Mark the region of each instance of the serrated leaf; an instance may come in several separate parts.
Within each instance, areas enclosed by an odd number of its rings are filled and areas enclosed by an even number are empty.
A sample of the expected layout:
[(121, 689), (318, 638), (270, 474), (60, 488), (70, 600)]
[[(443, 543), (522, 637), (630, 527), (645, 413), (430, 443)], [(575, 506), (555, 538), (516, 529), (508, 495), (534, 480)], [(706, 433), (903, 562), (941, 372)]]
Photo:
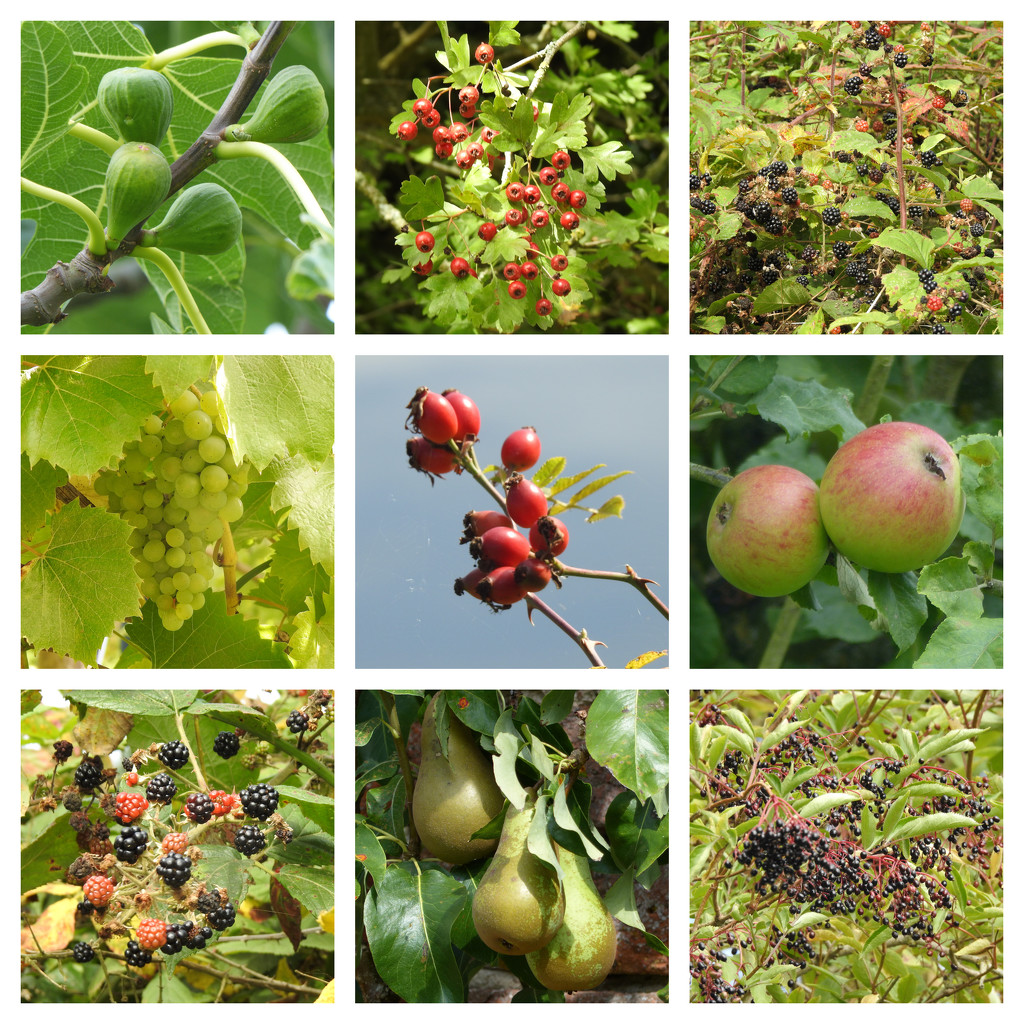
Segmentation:
[(46, 513), (53, 510), (57, 504), (56, 489), (68, 482), (67, 472), (54, 468), (44, 460), (37, 462), (34, 468), (30, 468), (27, 455), (23, 453), (21, 457), (21, 536), (23, 540), (29, 538), (44, 524)]
[(298, 455), (293, 458), (276, 462), (262, 475), (277, 482), (271, 500), (272, 506), (276, 511), (291, 505), (287, 523), (298, 530), (300, 549), (307, 550), (312, 560), (323, 566), (327, 573), (334, 574), (334, 460), (332, 455), (319, 467), (311, 465), (304, 456)]

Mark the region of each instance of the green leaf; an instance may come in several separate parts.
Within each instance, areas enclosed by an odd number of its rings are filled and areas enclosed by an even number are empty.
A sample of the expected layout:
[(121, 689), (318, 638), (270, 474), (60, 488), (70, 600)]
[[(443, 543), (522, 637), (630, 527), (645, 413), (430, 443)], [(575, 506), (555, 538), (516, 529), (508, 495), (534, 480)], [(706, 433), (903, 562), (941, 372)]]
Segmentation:
[(28, 457), (23, 451), (21, 458), (21, 536), (23, 540), (30, 538), (45, 522), (46, 513), (52, 511), (56, 507), (57, 501), (55, 490), (68, 482), (67, 473), (59, 469), (55, 469), (45, 460), (38, 461), (34, 468), (30, 468)]
[(886, 837), (888, 842), (896, 842), (935, 832), (945, 831), (961, 827), (972, 827), (977, 824), (974, 819), (963, 815), (950, 813), (946, 814), (932, 814), (906, 819)]
[(613, 179), (619, 174), (628, 173), (629, 163), (632, 159), (632, 153), (623, 149), (620, 143), (616, 141), (611, 141), (599, 146), (591, 146), (584, 150), (580, 155), (583, 162), (585, 178), (589, 181), (596, 181), (599, 174), (608, 179)]
[(292, 458), (275, 462), (266, 471), (263, 478), (277, 481), (271, 501), (272, 506), (276, 511), (289, 506), (288, 524), (298, 529), (300, 550), (308, 550), (311, 559), (322, 566), (328, 574), (334, 575), (334, 456), (326, 459), (322, 465), (314, 466), (301, 454)]

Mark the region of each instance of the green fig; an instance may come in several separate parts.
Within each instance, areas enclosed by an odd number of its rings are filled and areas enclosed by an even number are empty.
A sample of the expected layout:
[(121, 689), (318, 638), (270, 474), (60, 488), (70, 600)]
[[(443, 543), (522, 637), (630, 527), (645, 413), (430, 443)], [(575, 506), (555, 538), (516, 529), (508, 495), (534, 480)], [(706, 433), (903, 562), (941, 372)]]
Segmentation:
[(543, 948), (528, 954), (527, 961), (536, 978), (548, 989), (563, 991), (589, 990), (601, 984), (609, 973), (615, 960), (617, 939), (614, 922), (593, 883), (588, 859), (557, 846), (559, 861), (564, 873), (565, 911), (562, 925), (550, 943)]
[(171, 171), (166, 159), (157, 147), (143, 143), (131, 142), (121, 146), (110, 158), (105, 179), (107, 210), (106, 236), (119, 243), (135, 225), (147, 219), (165, 201), (171, 182)]
[(480, 748), (476, 735), (453, 715), (449, 715), (448, 760), (444, 758), (436, 732), (436, 705), (440, 694), (435, 694), (424, 712), (421, 743), (421, 761), (412, 804), (413, 819), (419, 836), (430, 852), (448, 863), (459, 865), (489, 855), (497, 847), (494, 839), (470, 839), (471, 835), (486, 824), (500, 812), (505, 799), (494, 780), (491, 761)]
[(508, 955), (520, 955), (539, 949), (549, 943), (560, 927), (565, 909), (565, 899), (555, 869), (528, 850), (527, 842), (536, 811), (534, 802), (528, 802), (521, 811), (509, 806), (496, 853), (473, 898), (472, 915), (477, 932), (486, 945), (497, 952)]
[(171, 122), (173, 111), (173, 94), (170, 84), (162, 74), (153, 70), (136, 67), (124, 67), (107, 72), (100, 81), (97, 97), (100, 107), (119, 136), (126, 141), (144, 142), (158, 147), (163, 141)]
[(304, 66), (295, 65), (286, 68), (269, 81), (252, 118), (243, 124), (232, 125), (224, 130), (225, 140), (285, 143), (308, 140), (321, 131), (328, 119), (329, 110), (324, 91), (315, 74)]
[(205, 182), (184, 190), (171, 205), (160, 224), (142, 232), (142, 244), (197, 254), (216, 254), (226, 251), (235, 244), (241, 231), (242, 217), (236, 201), (227, 190), (215, 183)]

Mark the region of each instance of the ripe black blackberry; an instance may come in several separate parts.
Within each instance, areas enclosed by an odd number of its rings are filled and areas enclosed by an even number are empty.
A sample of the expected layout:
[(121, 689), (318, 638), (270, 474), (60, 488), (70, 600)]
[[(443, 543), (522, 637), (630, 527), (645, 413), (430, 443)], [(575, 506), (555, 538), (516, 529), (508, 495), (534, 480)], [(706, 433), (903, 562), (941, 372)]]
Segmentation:
[(942, 166), (941, 160), (931, 151), (926, 151), (921, 154), (921, 164), (926, 167), (938, 166)]
[(768, 267), (762, 273), (762, 281), (766, 286), (775, 282), (780, 276), (779, 271), (773, 267)]
[(818, 255), (818, 250), (811, 245), (807, 245), (802, 252), (801, 257), (804, 261), (813, 261)]
[(100, 783), (102, 776), (102, 769), (95, 759), (84, 759), (76, 769), (74, 778), (75, 784), (80, 790), (89, 791)]
[(895, 124), (897, 120), (897, 114), (893, 111), (885, 111), (882, 115), (883, 124), (890, 125)]
[(77, 904), (76, 911), (84, 916), (89, 916), (94, 912), (95, 908), (91, 901), (86, 899)]
[(770, 204), (766, 202), (759, 202), (754, 205), (752, 213), (755, 220), (760, 223), (767, 221), (772, 216), (772, 209)]
[(180, 888), (191, 876), (192, 860), (185, 855), (177, 853), (170, 853), (161, 858), (157, 866), (157, 873), (170, 888)]
[(924, 216), (924, 208), (918, 205), (908, 206), (907, 211), (909, 217), (918, 218)]
[(836, 155), (837, 160), (842, 163), (848, 163), (852, 162), (853, 158), (852, 154), (847, 151), (838, 151)]
[(882, 37), (873, 27), (868, 29), (864, 36), (864, 42), (867, 47), (872, 50), (878, 50), (882, 45)]
[(710, 185), (712, 181), (712, 176), (710, 172), (705, 172), (702, 177), (703, 182), (707, 185)]
[(127, 944), (125, 951), (125, 962), (130, 966), (141, 968), (152, 961), (152, 956), (150, 952), (143, 950), (134, 939)]
[(769, 218), (765, 224), (765, 228), (769, 233), (777, 235), (782, 234), (784, 230), (782, 220), (776, 215), (774, 215)]
[(715, 204), (711, 199), (699, 201), (696, 205), (705, 215), (711, 215), (715, 213), (717, 208)]
[(235, 920), (236, 914), (236, 910), (233, 904), (229, 902), (224, 906), (219, 907), (207, 914), (207, 921), (210, 927), (217, 931), (222, 931), (232, 926)]
[(73, 949), (73, 955), (75, 962), (84, 963), (91, 961), (95, 956), (95, 951), (87, 942), (81, 941), (76, 943)]
[(827, 226), (834, 227), (840, 223), (841, 217), (839, 209), (835, 207), (829, 206), (822, 211), (822, 219)]
[(690, 191), (699, 191), (701, 184), (701, 179), (699, 175), (691, 173), (690, 176)]
[(279, 795), (274, 788), (264, 783), (257, 783), (242, 790), (239, 796), (243, 810), (251, 817), (264, 821), (275, 811), (278, 805)]
[(189, 760), (189, 750), (183, 742), (175, 740), (163, 744), (158, 755), (159, 760), (165, 765), (173, 770), (181, 769)]
[(882, 182), (884, 174), (880, 169), (874, 169), (869, 172), (869, 178), (873, 183), (877, 184)]
[(866, 63), (861, 63), (859, 67), (859, 73), (862, 78), (867, 78), (871, 77), (871, 70), (870, 66)]
[(796, 204), (798, 200), (798, 194), (795, 188), (787, 187), (781, 191), (781, 198), (788, 204)]
[(952, 320), (960, 316), (963, 312), (963, 305), (956, 303), (950, 307), (949, 314), (950, 319)]
[(146, 796), (150, 802), (159, 803), (169, 803), (176, 794), (177, 786), (174, 780), (168, 774), (160, 773), (152, 777), (147, 785)]
[(895, 127), (890, 129), (885, 133), (885, 137), (886, 141), (890, 142), (894, 142), (897, 133), (897, 129)]
[(161, 948), (162, 953), (169, 956), (179, 953), (188, 938), (193, 926), (192, 922), (184, 922), (172, 925), (168, 924), (167, 929), (165, 943)]
[(897, 67), (901, 68), (905, 68), (908, 62), (908, 56), (905, 52), (896, 54), (894, 61)]
[(751, 181), (748, 179), (744, 179), (739, 182), (738, 187), (740, 193), (744, 193), (750, 190), (751, 185)]
[(223, 731), (217, 734), (213, 744), (213, 751), (226, 760), (232, 757), (239, 752), (239, 739), (233, 732)]
[(113, 844), (114, 850), (118, 860), (130, 864), (134, 864), (144, 852), (148, 844), (148, 835), (144, 830), (133, 825), (123, 828), (119, 836), (114, 839)]
[(856, 171), (858, 175), (862, 177), (868, 174), (868, 168), (867, 164), (861, 163), (856, 165)]
[(780, 183), (777, 177), (773, 176), (769, 176), (767, 180), (768, 186), (770, 190), (776, 191), (780, 188)]
[(985, 229), (983, 225), (979, 223), (973, 223), (970, 228), (970, 234), (974, 237), (978, 237), (983, 234)]
[(860, 93), (863, 83), (862, 79), (855, 74), (846, 78), (844, 85), (845, 91), (851, 96), (855, 96)]
[(994, 248), (986, 248), (984, 251), (984, 255), (990, 258), (994, 257)]
[(266, 847), (266, 840), (262, 832), (255, 826), (248, 825), (240, 828), (235, 835), (234, 844), (237, 850), (247, 856), (251, 856)]
[(799, 284), (805, 286), (809, 285), (809, 278), (803, 275), (799, 275), (796, 279)]
[(196, 792), (189, 795), (186, 800), (185, 811), (190, 820), (199, 824), (209, 821), (213, 814), (214, 807), (212, 799), (207, 793)]
[(294, 735), (303, 732), (308, 728), (309, 720), (307, 715), (298, 710), (294, 710), (288, 714), (286, 722), (287, 727)]
[(849, 243), (842, 241), (833, 242), (833, 252), (837, 259), (843, 260), (849, 256), (851, 249)]
[(788, 164), (784, 161), (774, 161), (767, 169), (769, 174), (777, 176), (786, 174), (788, 170)]

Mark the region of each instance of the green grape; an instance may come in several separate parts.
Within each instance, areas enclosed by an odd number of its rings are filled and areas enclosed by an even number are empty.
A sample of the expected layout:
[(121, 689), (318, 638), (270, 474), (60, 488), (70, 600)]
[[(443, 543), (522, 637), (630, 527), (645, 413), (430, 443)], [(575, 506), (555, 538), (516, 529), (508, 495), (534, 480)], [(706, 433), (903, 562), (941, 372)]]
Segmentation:
[(163, 429), (163, 422), (158, 415), (153, 414), (149, 416), (143, 426), (144, 431), (148, 435), (159, 435)]
[(174, 606), (174, 599), (171, 592), (161, 591), (160, 595), (153, 600), (157, 608), (166, 611), (171, 611)]
[(143, 513), (149, 522), (155, 524), (161, 522), (163, 518), (163, 510), (162, 505), (151, 507), (147, 506)]
[(218, 512), (224, 506), (227, 501), (229, 496), (226, 491), (215, 491), (203, 490), (200, 495), (200, 503), (202, 507), (213, 512)]
[(176, 526), (183, 522), (187, 516), (187, 511), (178, 504), (177, 500), (173, 498), (164, 508), (164, 521), (172, 526)]
[(204, 551), (198, 551), (193, 554), (193, 564), (197, 571), (204, 571), (207, 567), (212, 568), (213, 564), (212, 558)]
[(140, 473), (144, 471), (148, 462), (148, 458), (136, 449), (127, 453), (123, 461), (123, 465), (126, 471), (130, 473)]
[(228, 475), (223, 468), (218, 465), (208, 465), (200, 474), (200, 480), (202, 487), (208, 491), (216, 493), (222, 491), (227, 487), (229, 480)]
[(189, 540), (189, 544), (190, 550), (194, 553), (203, 551), (205, 546), (201, 537), (197, 536), (192, 536)]
[[(197, 573), (190, 578), (189, 585), (189, 589), (194, 593), (199, 593), (207, 588), (207, 579), (210, 577)], [(213, 574), (213, 570), (211, 565), (209, 572), (211, 578)]]
[(124, 515), (125, 522), (129, 525), (138, 530), (143, 531), (147, 530), (150, 525), (149, 521), (143, 513), (139, 512), (129, 512)]
[(240, 519), (243, 513), (243, 506), (241, 500), (237, 497), (230, 497), (227, 502), (219, 514), (221, 519), (227, 523), (232, 523)]
[(212, 418), (198, 408), (188, 414), (183, 420), (186, 436), (196, 441), (200, 441), (210, 436), (213, 429)]
[(162, 558), (153, 564), (154, 570), (158, 576), (167, 572), (169, 568), (166, 559)]
[(161, 593), (169, 596), (174, 594), (176, 588), (174, 587), (173, 580), (169, 577), (165, 577), (159, 581), (159, 585)]
[(187, 439), (183, 422), (181, 419), (168, 421), (165, 428), (165, 450), (167, 450), (169, 445), (172, 449), (183, 444)]
[(108, 509), (113, 512), (120, 512), (122, 508), (121, 498), (115, 494), (108, 495)]
[(168, 631), (175, 632), (182, 628), (184, 624), (184, 620), (173, 612), (161, 617), (164, 626)]
[(200, 408), (208, 415), (212, 418), (218, 415), (219, 410), (216, 391), (210, 390), (203, 393), (200, 402)]
[(180, 547), (184, 544), (185, 536), (184, 531), (173, 527), (166, 532), (166, 543), (173, 547)]
[(189, 512), (188, 525), (189, 529), (194, 533), (198, 533), (210, 523), (215, 517), (215, 512), (203, 507), (201, 505)]
[(185, 552), (179, 547), (172, 547), (167, 550), (165, 558), (169, 567), (176, 569), (180, 568), (184, 565), (185, 559)]
[(140, 588), (143, 595), (148, 599), (155, 600), (159, 597), (161, 593), (158, 584), (155, 579), (150, 578), (142, 581)]
[(210, 434), (212, 435), (200, 441), (198, 445), (198, 452), (206, 463), (216, 463), (224, 457), (226, 450), (226, 442), (224, 438), (216, 434)]
[(197, 475), (183, 472), (175, 482), (175, 493), (183, 507), (189, 507), (180, 499), (187, 499), (194, 498), (198, 500), (199, 492), (201, 488), (200, 479)]
[(142, 579), (152, 578), (154, 574), (154, 570), (151, 562), (145, 561), (136, 561), (133, 567), (136, 574)]
[(184, 620), (191, 618), (193, 614), (193, 607), (189, 604), (178, 604), (175, 608), (175, 613), (179, 619)]
[(193, 392), (187, 390), (181, 396), (170, 403), (171, 412), (180, 420), (184, 420), (186, 416), (195, 410), (199, 409), (200, 401)]
[(132, 548), (143, 547), (150, 538), (147, 533), (140, 528), (135, 528), (129, 537), (129, 543)]
[(156, 487), (148, 487), (143, 494), (143, 503), (149, 508), (160, 508), (163, 504), (163, 495)]
[(190, 575), (182, 571), (177, 571), (172, 578), (175, 590), (179, 590), (184, 589), (188, 586), (191, 579)]
[(193, 594), (192, 607), (196, 612), (205, 606), (206, 598), (205, 593), (201, 592)]
[(182, 472), (182, 459), (172, 455), (166, 455), (159, 463), (154, 466), (159, 475), (173, 483)]
[(121, 500), (121, 505), (124, 510), (131, 511), (140, 511), (143, 505), (143, 494), (133, 488), (125, 494)]
[(163, 543), (156, 540), (152, 540), (147, 543), (144, 549), (144, 556), (147, 561), (157, 563), (164, 555), (165, 548)]
[(149, 459), (156, 457), (162, 452), (163, 446), (161, 438), (152, 433), (148, 433), (140, 440), (139, 447), (139, 452)]
[(232, 477), (240, 471), (240, 466), (235, 461), (230, 452), (227, 452), (223, 458), (217, 463)]
[(199, 474), (206, 467), (206, 462), (196, 448), (188, 451), (182, 456), (181, 463), (183, 471), (192, 474)]
[(93, 488), (96, 494), (100, 496), (107, 496), (110, 492), (110, 476), (106, 471), (102, 471), (97, 477), (93, 484)]
[(223, 522), (218, 518), (209, 524), (203, 532), (203, 536), (207, 542), (211, 543), (221, 538), (223, 534)]
[(191, 589), (186, 588), (175, 592), (175, 600), (180, 604), (192, 604), (195, 596)]
[(110, 477), (109, 484), (109, 493), (122, 498), (128, 491), (131, 486), (131, 482), (128, 479), (126, 474), (119, 473)]

